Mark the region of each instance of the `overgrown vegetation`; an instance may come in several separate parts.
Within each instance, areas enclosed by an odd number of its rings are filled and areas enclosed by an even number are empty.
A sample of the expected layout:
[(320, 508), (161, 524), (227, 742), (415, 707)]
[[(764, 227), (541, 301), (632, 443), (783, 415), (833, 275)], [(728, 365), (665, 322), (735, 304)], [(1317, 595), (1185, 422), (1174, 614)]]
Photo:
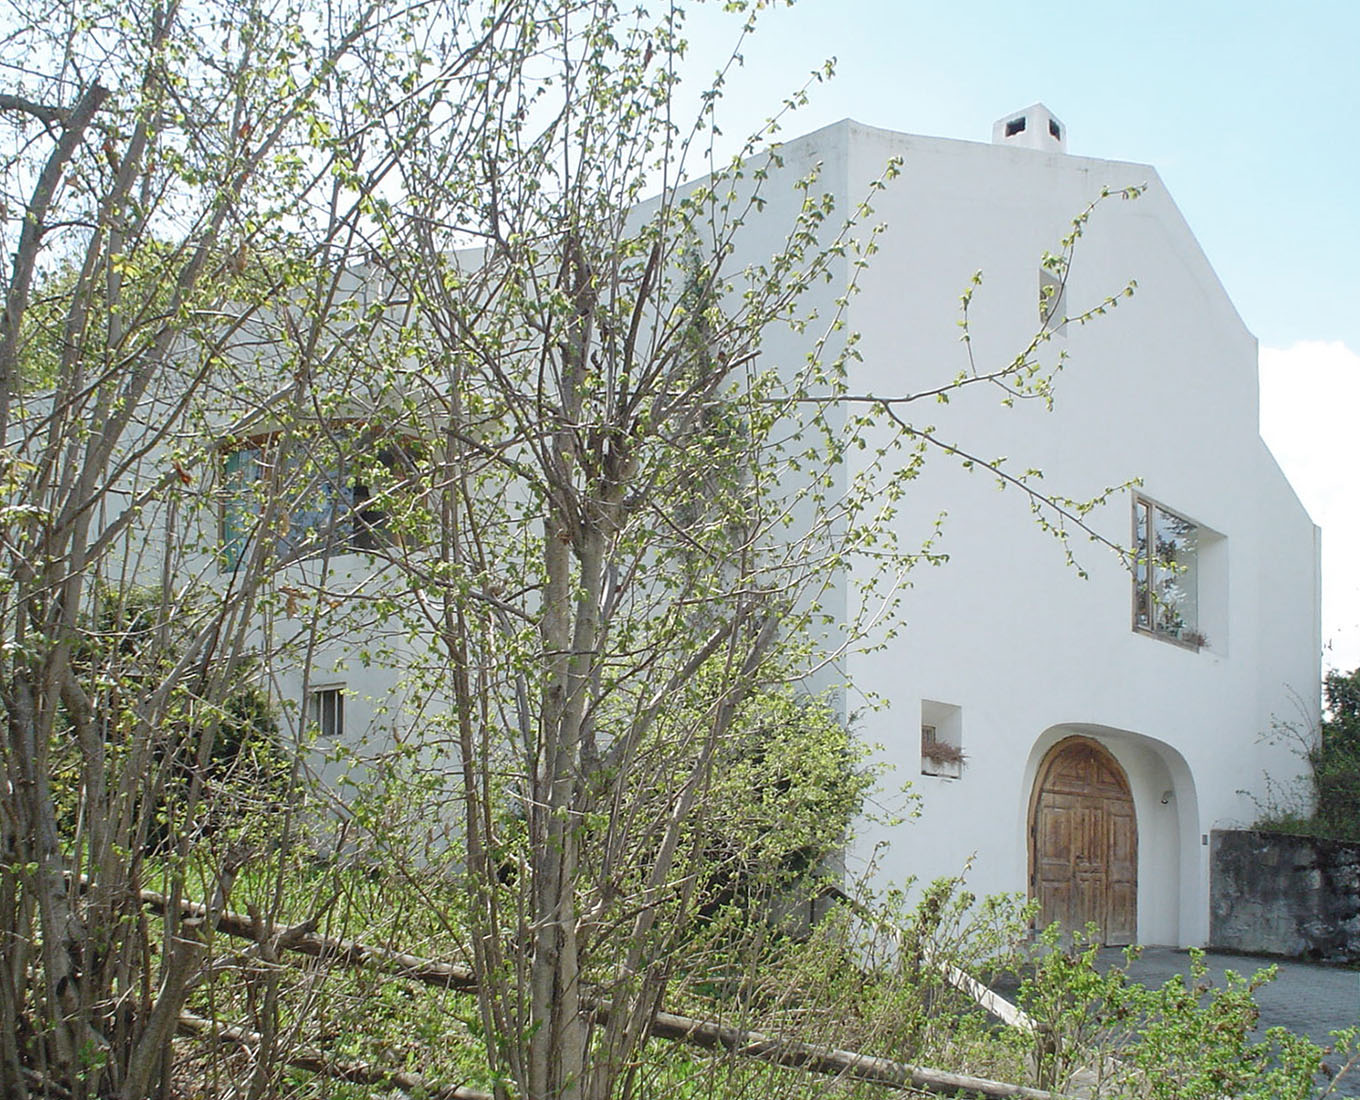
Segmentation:
[(1360, 668), (1349, 673), (1329, 672), (1324, 679), (1324, 714), (1319, 743), (1309, 756), (1316, 796), (1315, 819), (1321, 835), (1352, 841), (1360, 841)]
[[(1274, 967), (1211, 984), (1201, 953), (1191, 952), (1188, 972), (1152, 989), (1128, 979), (1138, 949), (1128, 949), (1124, 964), (1101, 963), (1092, 929), (1069, 940), (1053, 927), (1032, 946), (1025, 931), (1033, 910), (1010, 897), (977, 903), (958, 880), (941, 880), (908, 909), (898, 897), (839, 901), (802, 937), (766, 924), (764, 937), (746, 936), (750, 914), (737, 907), (707, 928), (673, 978), (668, 1029), (642, 1047), (627, 1077), (632, 1095), (774, 1098), (825, 1094), (869, 1098), (905, 1082), (899, 1075), (913, 1065), (943, 1066), (1003, 1096), (1001, 1081), (1109, 1100), (1305, 1099), (1324, 1093), (1353, 1069), (1360, 1056), (1356, 1030), (1338, 1033), (1327, 1050), (1280, 1027), (1260, 1031), (1253, 993), (1273, 978)], [(310, 970), (283, 960), (288, 1003), (307, 1004), (308, 1038), (286, 1048), (294, 1059), (304, 1045), (314, 1065), (286, 1076), (289, 1096), (333, 1095), (339, 1073), (417, 1088), (453, 1082), (491, 1090), (474, 997), (416, 976), (412, 955), (386, 966), (376, 951), (365, 966)], [(442, 899), (401, 880), (328, 872), (318, 876), (335, 885), (330, 920), (378, 948), (395, 934), (438, 954), (458, 944), (456, 930), (427, 922), (431, 904)], [(250, 1015), (249, 990), (265, 973), (248, 951), (216, 978), (216, 1002), (205, 992), (191, 1008)], [(180, 1057), (206, 1077), (226, 1081), (249, 1066), (252, 1045), (212, 1044), (200, 1037), (183, 1049)], [(963, 972), (1018, 989), (1019, 1025), (1003, 1026), (951, 977)], [(709, 1043), (718, 1028), (736, 1040), (729, 1048)], [(372, 923), (374, 913), (397, 924)], [(359, 1087), (344, 1095), (375, 1095)]]
[(1323, 715), (1320, 731), (1303, 730), (1285, 724), (1275, 734), (1291, 742), (1309, 768), (1305, 787), (1295, 790), (1267, 784), (1268, 797), (1260, 803), (1260, 815), (1253, 827), (1260, 829), (1360, 843), (1360, 668), (1347, 673), (1328, 671), (1323, 679)]

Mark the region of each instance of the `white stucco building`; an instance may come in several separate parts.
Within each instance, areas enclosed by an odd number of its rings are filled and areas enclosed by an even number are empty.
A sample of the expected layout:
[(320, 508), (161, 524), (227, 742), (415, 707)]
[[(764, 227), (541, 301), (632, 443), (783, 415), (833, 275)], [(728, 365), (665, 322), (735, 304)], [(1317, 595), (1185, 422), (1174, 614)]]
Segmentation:
[[(876, 849), (879, 874), (892, 881), (957, 874), (971, 857), (970, 890), (1013, 891), (1040, 898), (1045, 920), (1098, 921), (1109, 941), (1201, 945), (1207, 936), (1209, 831), (1253, 819), (1264, 773), (1285, 781), (1303, 766), (1295, 754), (1266, 738), (1277, 722), (1316, 723), (1319, 674), (1318, 533), (1258, 434), (1257, 347), (1153, 168), (1067, 154), (1065, 128), (1040, 104), (998, 121), (990, 144), (909, 136), (844, 121), (788, 143), (782, 152), (790, 179), (821, 165), (820, 183), (844, 211), (863, 198), (889, 158), (902, 157), (902, 175), (873, 198), (873, 219), (887, 225), (845, 320), (861, 337), (851, 392), (902, 396), (945, 383), (970, 367), (959, 331), (959, 299), (977, 270), (984, 274), (970, 306), (971, 349), (979, 372), (1009, 363), (1040, 327), (1041, 261), (1102, 190), (1147, 185), (1139, 199), (1105, 199), (1087, 222), (1040, 358), (1067, 356), (1050, 412), (1040, 400), (1003, 405), (1004, 392), (984, 382), (941, 404), (907, 406), (914, 424), (979, 457), (1007, 456), (1015, 474), (1036, 466), (1046, 492), (1081, 500), (1138, 478), (1090, 514), (1089, 524), (1107, 539), (1157, 560), (1137, 579), (1115, 554), (1078, 536), (1072, 541), (1082, 573), (1034, 521), (1025, 495), (940, 453), (908, 493), (897, 519), (905, 539), (920, 538), (942, 513), (944, 566), (915, 574), (905, 601), (905, 627), (886, 649), (848, 658), (849, 713), (868, 695), (889, 705), (860, 712), (855, 729), (882, 750), (888, 791), (909, 780), (922, 799), (920, 821), (889, 828), (868, 824), (856, 842), (859, 859)], [(1132, 281), (1137, 292), (1088, 324), (1064, 324)], [(793, 336), (777, 335), (764, 350), (772, 356), (801, 354)], [(782, 225), (776, 196), (767, 222)]]
[[(887, 226), (843, 318), (861, 337), (849, 381), (852, 393), (902, 397), (1006, 365), (1048, 326), (1037, 356), (1052, 366), (1066, 356), (1051, 411), (1043, 400), (1004, 401), (1008, 392), (988, 382), (965, 385), (946, 405), (927, 400), (902, 407), (914, 426), (981, 459), (1008, 455), (1008, 471), (1043, 470), (1042, 490), (1079, 501), (1120, 485), (1086, 520), (1108, 542), (1142, 557), (1141, 568), (1073, 530), (1074, 566), (1061, 543), (1036, 523), (1025, 493), (940, 451), (910, 488), (893, 519), (905, 544), (919, 543), (943, 514), (942, 568), (920, 567), (904, 600), (905, 624), (888, 646), (847, 656), (838, 670), (854, 687), (843, 699), (846, 720), (882, 753), (886, 799), (908, 781), (921, 800), (920, 820), (893, 826), (865, 823), (850, 854), (852, 871), (872, 857), (883, 882), (957, 875), (970, 860), (969, 890), (1037, 896), (1045, 921), (1098, 922), (1109, 941), (1201, 945), (1208, 932), (1208, 832), (1252, 820), (1265, 773), (1283, 782), (1302, 768), (1297, 755), (1267, 738), (1276, 723), (1316, 724), (1319, 669), (1318, 533), (1258, 435), (1257, 348), (1157, 175), (1149, 166), (1070, 156), (1064, 127), (1041, 104), (998, 121), (990, 144), (903, 135), (844, 121), (788, 143), (764, 192), (768, 206), (738, 234), (736, 259), (777, 254), (802, 195), (791, 183), (813, 172), (840, 212), (852, 210), (893, 158), (902, 158), (902, 174), (873, 196), (872, 222)], [(400, 720), (389, 673), (354, 658), (362, 639), (345, 638), (320, 651), (308, 683), (286, 686), (324, 735), (364, 732), (380, 740)], [(1104, 189), (1113, 190), (1086, 222), (1060, 298), (1040, 296), (1056, 280), (1043, 261)], [(769, 334), (760, 353), (768, 363), (802, 364), (810, 336), (783, 329)], [(814, 287), (804, 305), (830, 318), (855, 269), (846, 257), (836, 278)], [(1072, 321), (1134, 281), (1137, 292), (1086, 325)], [(960, 336), (960, 296), (982, 271), (968, 314), (972, 365)], [(852, 616), (853, 577), (832, 586), (843, 616)], [(855, 451), (839, 476), (858, 475)], [(1117, 192), (1147, 185), (1135, 201)]]

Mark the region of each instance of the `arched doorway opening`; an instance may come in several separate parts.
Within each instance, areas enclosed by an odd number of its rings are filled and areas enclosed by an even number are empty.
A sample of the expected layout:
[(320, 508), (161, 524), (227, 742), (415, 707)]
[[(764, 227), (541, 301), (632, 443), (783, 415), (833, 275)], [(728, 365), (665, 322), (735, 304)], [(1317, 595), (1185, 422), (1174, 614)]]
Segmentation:
[(1105, 944), (1132, 944), (1137, 931), (1137, 826), (1131, 789), (1125, 771), (1106, 748), (1092, 738), (1074, 736), (1061, 740), (1047, 752), (1037, 772), (1029, 810), (1029, 839), (1030, 895), (1039, 901), (1039, 928), (1056, 921), (1068, 933), (1094, 921)]

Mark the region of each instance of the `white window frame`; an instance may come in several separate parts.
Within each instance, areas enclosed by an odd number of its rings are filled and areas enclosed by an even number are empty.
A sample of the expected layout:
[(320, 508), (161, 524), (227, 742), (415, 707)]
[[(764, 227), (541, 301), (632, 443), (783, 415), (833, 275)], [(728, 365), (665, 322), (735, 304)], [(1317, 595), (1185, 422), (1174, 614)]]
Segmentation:
[(321, 738), (335, 741), (343, 738), (345, 729), (345, 687), (341, 683), (312, 687), (308, 693), (306, 716), (309, 726)]

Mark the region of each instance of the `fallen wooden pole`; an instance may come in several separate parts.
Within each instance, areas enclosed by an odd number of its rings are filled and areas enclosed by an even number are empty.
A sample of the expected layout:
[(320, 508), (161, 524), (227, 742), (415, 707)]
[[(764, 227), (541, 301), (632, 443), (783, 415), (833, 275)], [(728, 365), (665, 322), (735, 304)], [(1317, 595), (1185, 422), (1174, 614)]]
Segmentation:
[[(651, 1021), (650, 1036), (733, 1053), (740, 1057), (829, 1076), (844, 1077), (888, 1088), (911, 1088), (943, 1095), (977, 1095), (998, 1100), (1063, 1100), (1061, 1094), (998, 1081), (907, 1064), (880, 1057), (811, 1044), (754, 1031), (727, 1027), (712, 1021), (659, 1011)], [(313, 922), (279, 928), (262, 927), (251, 917), (224, 911), (217, 915), (217, 931), (258, 942), (264, 935), (275, 949), (293, 951), (350, 967), (372, 965), (391, 975), (439, 988), (474, 992), (477, 985), (470, 969), (379, 947), (317, 935)], [(198, 902), (181, 901), (180, 910), (183, 916), (198, 920), (208, 915), (207, 907)], [(140, 898), (155, 911), (164, 913), (169, 900), (154, 891), (143, 891)], [(608, 1005), (586, 1000), (588, 1010), (601, 1019), (608, 1017)]]
[[(275, 951), (287, 950), (352, 967), (374, 965), (385, 972), (440, 988), (476, 992), (476, 979), (468, 968), (380, 947), (319, 935), (315, 931), (315, 922), (308, 921), (292, 926), (260, 928), (252, 917), (224, 910), (216, 915), (216, 930), (238, 938), (259, 942), (263, 934)], [(164, 914), (169, 904), (166, 896), (152, 891), (141, 891), (140, 898), (154, 911)], [(204, 904), (185, 900), (180, 903), (181, 915), (192, 919), (206, 919), (209, 911)]]
[(1020, 1100), (1063, 1100), (1059, 1094), (1018, 1085), (897, 1062), (889, 1059), (786, 1039), (754, 1031), (724, 1027), (713, 1022), (659, 1011), (653, 1019), (651, 1035), (711, 1049), (723, 1049), (741, 1056), (777, 1065), (802, 1069), (823, 1075), (840, 1076), (881, 1086), (924, 1090), (943, 1095), (973, 1095)]

